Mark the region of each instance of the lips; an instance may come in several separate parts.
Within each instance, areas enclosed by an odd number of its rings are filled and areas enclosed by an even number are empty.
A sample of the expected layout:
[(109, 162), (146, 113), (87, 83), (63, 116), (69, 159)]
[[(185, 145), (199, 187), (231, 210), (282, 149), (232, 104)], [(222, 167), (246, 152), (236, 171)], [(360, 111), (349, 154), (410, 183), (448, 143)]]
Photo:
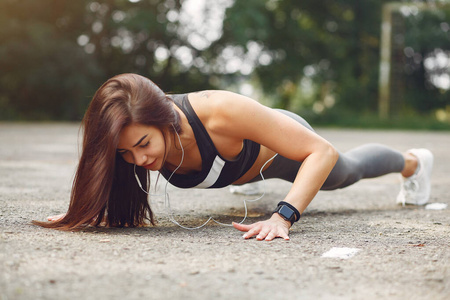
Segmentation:
[(145, 169), (150, 170), (155, 164), (156, 160), (153, 161), (153, 162), (147, 165), (143, 166)]

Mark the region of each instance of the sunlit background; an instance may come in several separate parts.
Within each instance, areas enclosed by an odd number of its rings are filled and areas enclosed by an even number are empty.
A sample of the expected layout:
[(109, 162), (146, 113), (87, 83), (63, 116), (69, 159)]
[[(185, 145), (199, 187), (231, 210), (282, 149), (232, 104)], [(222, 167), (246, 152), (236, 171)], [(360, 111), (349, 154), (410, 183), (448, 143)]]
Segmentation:
[(242, 93), (270, 106), (289, 109), (302, 115), (314, 124), (344, 126), (386, 126), (435, 129), (450, 128), (450, 0), (413, 1), (347, 0), (123, 0), (90, 1), (86, 0), (0, 0), (0, 120), (59, 120), (80, 121), (96, 89), (107, 79), (119, 73), (134, 72), (150, 78), (166, 92), (182, 93), (206, 89), (224, 89)]

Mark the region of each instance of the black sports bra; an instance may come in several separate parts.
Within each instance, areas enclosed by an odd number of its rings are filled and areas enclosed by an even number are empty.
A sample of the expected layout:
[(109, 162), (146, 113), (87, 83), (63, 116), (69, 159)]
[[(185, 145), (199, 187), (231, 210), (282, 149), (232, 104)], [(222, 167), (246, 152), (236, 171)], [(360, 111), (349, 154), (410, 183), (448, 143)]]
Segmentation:
[[(202, 171), (190, 174), (173, 174), (170, 180), (171, 184), (180, 188), (220, 188), (225, 187), (233, 183), (248, 171), (253, 165), (259, 154), (260, 148), (259, 144), (250, 140), (244, 140), (242, 150), (234, 160), (228, 160), (224, 158), (219, 154), (208, 133), (190, 104), (187, 94), (179, 95), (168, 95), (182, 111), (186, 116), (195, 136), (202, 160)], [(172, 172), (163, 167), (159, 172), (167, 179), (171, 176)]]

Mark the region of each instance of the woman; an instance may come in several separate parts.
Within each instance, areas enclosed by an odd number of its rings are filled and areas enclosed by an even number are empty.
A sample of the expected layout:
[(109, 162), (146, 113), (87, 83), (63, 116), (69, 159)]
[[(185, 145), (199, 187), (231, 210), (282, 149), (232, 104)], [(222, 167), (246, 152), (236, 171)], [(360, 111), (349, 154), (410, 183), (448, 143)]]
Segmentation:
[(265, 178), (281, 178), (292, 182), (292, 188), (268, 220), (248, 225), (232, 223), (235, 228), (245, 232), (244, 238), (255, 237), (259, 240), (271, 240), (277, 237), (288, 239), (288, 230), (298, 219), (320, 189), (329, 190), (345, 187), (363, 178), (377, 177), (392, 172), (400, 172), (405, 180), (397, 200), (402, 203), (423, 204), (428, 201), (430, 190), (430, 177), (433, 160), (432, 154), (427, 149), (415, 149), (403, 154), (384, 146), (375, 144), (363, 145), (344, 154), (335, 150), (331, 144), (316, 134), (302, 118), (287, 111), (270, 109), (247, 97), (224, 91), (207, 91), (182, 95), (167, 95), (150, 80), (136, 74), (122, 74), (110, 79), (96, 92), (83, 120), (84, 135), (82, 153), (73, 186), (68, 212), (64, 215), (49, 218), (49, 222), (33, 222), (44, 227), (69, 230), (89, 225), (126, 226), (141, 226), (148, 220), (154, 225), (154, 218), (147, 200), (149, 185), (148, 170), (158, 171), (174, 185), (183, 188), (218, 188), (233, 184), (239, 185), (260, 180), (260, 169)]

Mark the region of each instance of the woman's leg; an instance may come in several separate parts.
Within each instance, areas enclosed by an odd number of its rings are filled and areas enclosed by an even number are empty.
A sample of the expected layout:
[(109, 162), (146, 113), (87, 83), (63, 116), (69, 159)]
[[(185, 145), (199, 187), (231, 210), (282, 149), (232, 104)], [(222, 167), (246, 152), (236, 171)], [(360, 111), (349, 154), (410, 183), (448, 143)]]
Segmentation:
[[(339, 159), (322, 187), (322, 190), (332, 190), (348, 186), (364, 178), (371, 178), (380, 176), (394, 172), (401, 172), (405, 170), (405, 158), (403, 154), (386, 146), (378, 144), (367, 144), (343, 153), (339, 152)], [(294, 161), (278, 155), (270, 166), (263, 174), (264, 178), (278, 178), (293, 182), (301, 165), (300, 162)], [(302, 118), (294, 113), (283, 110), (278, 110), (297, 121), (309, 129), (313, 130), (311, 126)], [(253, 182), (261, 180), (260, 175), (249, 182)], [(408, 167), (414, 164), (408, 163)], [(411, 167), (406, 170), (411, 170)]]
[(386, 146), (378, 144), (366, 144), (351, 150), (345, 153), (340, 153), (339, 159), (322, 187), (323, 190), (331, 190), (346, 187), (364, 178), (372, 178), (395, 172), (400, 172), (404, 169), (405, 161), (403, 154)]
[[(399, 152), (382, 145), (376, 144), (367, 144), (344, 153), (339, 152), (339, 159), (322, 187), (321, 190), (332, 190), (346, 187), (364, 178), (371, 178), (380, 176), (394, 172), (400, 172), (404, 169), (405, 163), (404, 156)], [(264, 179), (277, 178), (293, 182), (302, 163), (278, 155), (270, 166), (263, 173)], [(249, 182), (253, 182), (261, 180), (260, 175)]]
[[(343, 153), (339, 152), (339, 159), (321, 189), (324, 190), (332, 190), (342, 188), (350, 185), (364, 178), (371, 178), (381, 176), (390, 173), (397, 172), (403, 174), (403, 181), (400, 192), (397, 197), (397, 203), (405, 204), (422, 205), (428, 202), (431, 189), (431, 175), (433, 164), (433, 155), (428, 149), (410, 149), (407, 153), (403, 154), (386, 146), (378, 144), (367, 144)], [(293, 182), (302, 163), (294, 161), (278, 155), (270, 166), (263, 173), (264, 178), (278, 178)], [(295, 114), (283, 110), (279, 110), (283, 113), (289, 116), (311, 130), (313, 130), (309, 124), (302, 118)], [(259, 181), (262, 178), (259, 176), (249, 182)]]

